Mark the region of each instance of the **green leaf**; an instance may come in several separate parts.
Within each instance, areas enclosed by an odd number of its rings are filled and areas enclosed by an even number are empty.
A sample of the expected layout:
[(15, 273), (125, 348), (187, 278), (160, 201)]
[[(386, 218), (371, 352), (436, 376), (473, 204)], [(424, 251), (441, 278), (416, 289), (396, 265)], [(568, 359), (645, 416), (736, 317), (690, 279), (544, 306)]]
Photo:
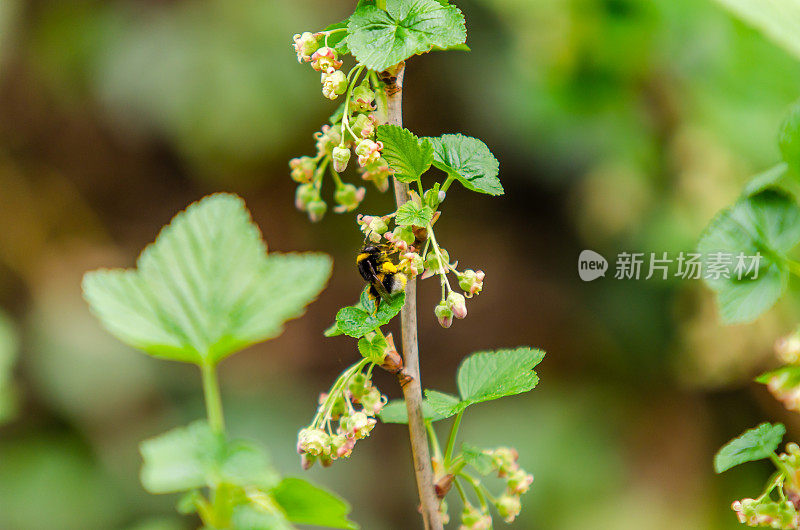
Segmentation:
[(425, 400), (436, 415), (442, 418), (447, 418), (456, 414), (467, 407), (461, 402), (458, 397), (434, 390), (425, 389)]
[(367, 286), (362, 293), (360, 303), (354, 306), (348, 306), (339, 310), (336, 316), (336, 323), (338, 328), (342, 333), (354, 338), (358, 338), (385, 325), (395, 316), (399, 313), (405, 301), (405, 292), (400, 292), (393, 296), (389, 302), (381, 299), (376, 312), (375, 305), (376, 301), (369, 298), (368, 293), (369, 289)]
[(237, 530), (293, 530), (294, 528), (286, 519), (284, 515), (277, 511), (271, 512), (258, 505), (250, 504), (245, 504), (234, 507), (232, 518), (233, 527)]
[(143, 459), (141, 481), (147, 491), (156, 494), (181, 492), (224, 483), (244, 487), (273, 488), (279, 479), (265, 454), (249, 442), (239, 440), (227, 441), (223, 435), (214, 433), (205, 421), (197, 421), (186, 427), (179, 427), (141, 443), (140, 449)]
[(379, 365), (384, 362), (388, 345), (387, 341), (384, 335), (378, 330), (377, 332), (368, 334), (362, 337), (358, 341), (358, 350), (364, 358), (374, 363)]
[(783, 178), (787, 173), (788, 167), (786, 163), (780, 163), (752, 177), (745, 186), (742, 193), (745, 196), (755, 195), (769, 188), (776, 187), (780, 187)]
[(461, 363), (457, 375), (457, 384), (461, 398), (434, 390), (425, 389), (426, 401), (437, 415), (446, 418), (462, 412), (470, 405), (526, 392), (534, 388), (539, 380), (534, 368), (543, 358), (545, 354), (542, 350), (525, 347), (513, 349), (473, 353)]
[(755, 378), (756, 383), (769, 384), (772, 379), (777, 378), (781, 381), (780, 386), (784, 388), (795, 387), (800, 386), (800, 366), (796, 365), (786, 365), (775, 370), (764, 373)]
[(230, 194), (215, 194), (191, 205), (162, 230), (155, 242), (143, 251), (137, 262), (137, 270), (103, 270), (87, 273), (83, 282), (84, 295), (94, 313), (111, 333), (124, 342), (157, 357), (195, 363), (215, 363), (247, 346), (280, 335), (285, 321), (301, 316), (305, 308), (323, 289), (331, 270), (331, 259), (321, 254), (266, 254), (266, 247), (241, 198)]
[[(708, 265), (715, 254), (732, 255), (732, 259), (727, 271), (727, 277), (704, 277), (706, 283), (716, 292), (721, 317), (724, 323), (741, 323), (751, 321), (770, 308), (778, 299), (784, 290), (788, 279), (788, 267), (786, 263), (786, 253), (800, 241), (800, 210), (792, 197), (785, 193), (774, 189), (768, 189), (757, 194), (744, 197), (731, 207), (719, 213), (706, 228), (698, 243), (698, 251), (703, 254), (708, 276)], [(744, 256), (760, 256), (758, 276), (754, 279), (755, 274), (744, 274), (741, 279), (735, 268), (740, 252)]]
[(330, 337), (339, 336), (343, 334), (343, 332), (339, 329), (338, 324), (339, 323), (335, 322), (334, 323), (325, 330), (324, 329), (323, 335), (326, 337)]
[(800, 175), (800, 102), (796, 102), (791, 108), (781, 125), (779, 136), (779, 145), (783, 160), (796, 175)]
[[(408, 418), (407, 409), (405, 401), (401, 399), (391, 401), (384, 407), (378, 415), (382, 422), (387, 423), (408, 424)], [(423, 400), (422, 405), (422, 410), (424, 419), (433, 422), (438, 421), (447, 417), (435, 412), (427, 400)]]
[(434, 212), (429, 206), (416, 204), (412, 199), (398, 208), (395, 220), (396, 224), (403, 226), (410, 226), (425, 227), (431, 222)]
[(433, 165), (459, 181), (465, 187), (470, 190), (495, 196), (502, 195), (504, 190), (498, 177), (499, 167), (498, 161), (483, 142), (477, 139), (459, 134), (447, 134), (437, 138), (428, 138), (433, 145), (434, 153), (434, 160)]
[(459, 9), (454, 6), (441, 4), (435, 0), (390, 0), (387, 4), (387, 12), (368, 4), (360, 4), (349, 19), (347, 44), (351, 52), (357, 60), (371, 70), (382, 71), (407, 59), (414, 55), (424, 53), (435, 47), (446, 48), (466, 43), (466, 29), (463, 15)]
[(488, 455), (482, 450), (476, 447), (466, 444), (462, 444), (461, 449), (461, 453), (466, 463), (471, 466), (482, 475), (488, 475), (494, 470), (492, 457)]
[(715, 472), (720, 473), (746, 462), (759, 460), (767, 458), (777, 449), (785, 432), (785, 427), (781, 424), (774, 424), (764, 423), (754, 428), (749, 430), (731, 441), (719, 450), (714, 459)]
[(406, 129), (395, 125), (382, 125), (377, 128), (377, 139), (383, 143), (381, 155), (388, 163), (394, 174), (395, 178), (403, 182), (415, 182), (429, 169), (433, 161), (433, 147), (427, 139), (420, 139)]
[(272, 492), (274, 499), (283, 510), (289, 520), (294, 523), (345, 529), (358, 529), (357, 525), (346, 517), (350, 511), (350, 506), (343, 500), (337, 496), (304, 480), (295, 478), (285, 478)]
[(795, 0), (717, 0), (720, 4), (729, 9), (748, 23), (756, 28), (797, 57), (800, 58), (800, 4)]
[(539, 379), (533, 368), (541, 362), (545, 354), (542, 350), (524, 347), (514, 349), (480, 352), (473, 354), (465, 359), (459, 368), (457, 376), (457, 384), (462, 400), (470, 404), (496, 399), (529, 391), (535, 387)]

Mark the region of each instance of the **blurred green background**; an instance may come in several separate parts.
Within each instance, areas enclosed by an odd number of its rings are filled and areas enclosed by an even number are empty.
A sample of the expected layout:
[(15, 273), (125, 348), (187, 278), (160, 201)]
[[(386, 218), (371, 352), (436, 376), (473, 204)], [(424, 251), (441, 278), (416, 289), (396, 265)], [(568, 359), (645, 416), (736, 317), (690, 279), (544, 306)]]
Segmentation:
[[(484, 139), (500, 160), (506, 196), (492, 199), (452, 187), (436, 235), (461, 265), (487, 271), (485, 292), (469, 304), (469, 319), (442, 331), (432, 314), (439, 288), (435, 280), (421, 284), (420, 334), (424, 385), (452, 392), (456, 363), (473, 350), (528, 344), (548, 350), (537, 391), (469, 410), (462, 427), (465, 438), (478, 445), (510, 444), (520, 449), (522, 465), (537, 477), (515, 528), (552, 530), (703, 529), (738, 528), (730, 501), (757, 494), (769, 468), (756, 463), (715, 477), (710, 460), (719, 445), (765, 418), (787, 422), (792, 439), (800, 438), (800, 424), (750, 378), (772, 364), (772, 341), (791, 330), (800, 310), (788, 300), (750, 326), (721, 327), (710, 294), (696, 281), (621, 281), (608, 277), (586, 285), (577, 278), (575, 262), (581, 249), (593, 248), (611, 259), (620, 251), (690, 251), (712, 214), (735, 198), (748, 176), (777, 162), (776, 134), (783, 112), (800, 93), (799, 62), (708, 0), (462, 0), (472, 53), (431, 54), (408, 61), (405, 87), (405, 124), (423, 136), (459, 131)], [(312, 135), (335, 107), (319, 94), (318, 74), (297, 62), (289, 43), (294, 32), (317, 30), (350, 14), (354, 2), (250, 0), (0, 0), (0, 308), (0, 502), (1, 530), (181, 529), (197, 526), (173, 513), (174, 497), (146, 495), (138, 482), (138, 441), (203, 415), (198, 373), (191, 367), (151, 359), (116, 342), (89, 314), (78, 287), (83, 271), (102, 266), (132, 266), (138, 253), (180, 208), (212, 191), (231, 190), (245, 197), (272, 250), (325, 250), (336, 260), (330, 285), (304, 318), (291, 323), (283, 337), (240, 354), (222, 364), (223, 397), (232, 434), (260, 439), (284, 474), (302, 474), (294, 447), (296, 432), (312, 418), (317, 397), (357, 355), (353, 341), (321, 336), (338, 307), (354, 300), (361, 284), (352, 260), (362, 240), (351, 215), (330, 215), (316, 226), (295, 210), (287, 160), (313, 151)], [(417, 528), (416, 501), (406, 433), (400, 425), (380, 425), (348, 462), (305, 474), (351, 500), (354, 519), (370, 530)], [(389, 211), (391, 197), (369, 190), (366, 211)], [(376, 380), (384, 392), (398, 397), (397, 383), (383, 373)]]

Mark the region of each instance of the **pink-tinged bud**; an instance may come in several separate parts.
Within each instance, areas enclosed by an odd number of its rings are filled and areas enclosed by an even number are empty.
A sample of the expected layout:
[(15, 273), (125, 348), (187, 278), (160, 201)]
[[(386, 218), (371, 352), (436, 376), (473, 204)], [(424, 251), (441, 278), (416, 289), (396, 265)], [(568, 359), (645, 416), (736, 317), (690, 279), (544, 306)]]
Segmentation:
[(331, 442), (332, 450), (332, 455), (336, 458), (346, 458), (351, 456), (353, 450), (356, 442), (354, 438), (340, 434), (333, 437)]
[(517, 495), (526, 493), (529, 489), (534, 479), (533, 475), (526, 473), (523, 469), (519, 469), (508, 474), (507, 483), (509, 491)]
[(313, 455), (307, 454), (309, 453), (305, 453), (301, 455), (301, 466), (303, 470), (307, 470), (311, 468), (317, 459), (317, 457)]
[(484, 451), (487, 455), (491, 457), (493, 466), (498, 472), (498, 477), (504, 477), (510, 474), (510, 473), (518, 471), (519, 467), (518, 462), (518, 453), (515, 449), (506, 447), (500, 447), (493, 450)]
[(342, 426), (341, 421), (339, 426), (345, 428), (345, 433), (353, 437), (358, 440), (367, 437), (377, 422), (374, 418), (368, 417), (366, 413), (360, 411), (352, 414)]
[(311, 57), (311, 65), (313, 69), (319, 72), (323, 72), (330, 73), (340, 68), (342, 64), (342, 61), (338, 60), (338, 55), (336, 51), (329, 47), (322, 47), (315, 51)]
[(434, 312), (440, 325), (444, 328), (448, 328), (452, 325), (453, 319), (453, 313), (447, 302), (443, 299), (436, 307)]
[(361, 402), (364, 412), (369, 416), (376, 416), (386, 404), (388, 400), (377, 388), (373, 387), (367, 394), (362, 397)]
[(441, 499), (439, 505), (439, 514), (440, 520), (444, 526), (450, 523), (450, 517), (448, 511), (448, 505), (445, 499)]
[(438, 273), (431, 269), (425, 269), (421, 276), (420, 277), (421, 281), (429, 278)]
[(375, 133), (375, 129), (376, 125), (374, 115), (358, 114), (351, 126), (355, 134), (362, 139), (371, 138)]
[(313, 179), (314, 173), (317, 168), (316, 162), (310, 157), (305, 156), (291, 159), (289, 163), (291, 171), (290, 174), (293, 181), (300, 183), (309, 183)]
[(775, 342), (774, 349), (778, 358), (783, 362), (787, 364), (795, 364), (800, 362), (800, 337), (797, 333), (793, 333), (779, 339)]
[(294, 43), (293, 48), (297, 54), (298, 62), (307, 62), (311, 60), (310, 55), (316, 51), (319, 46), (317, 38), (315, 35), (309, 32), (305, 32), (301, 34), (295, 34), (293, 38)]
[(419, 254), (412, 252), (407, 252), (403, 257), (397, 267), (412, 278), (420, 274), (424, 271), (424, 263), (422, 258)]
[(368, 139), (363, 139), (356, 144), (355, 152), (358, 156), (358, 164), (363, 167), (377, 161), (380, 157), (380, 151), (382, 150), (383, 146), (382, 142), (378, 142)]
[(467, 503), (464, 508), (461, 515), (461, 525), (459, 530), (492, 530), (492, 524), (491, 517), (487, 512)]
[(330, 73), (323, 73), (321, 81), (322, 83), (322, 92), (325, 97), (331, 100), (335, 100), (338, 96), (343, 94), (347, 89), (348, 83), (345, 74), (340, 70), (336, 70)]
[(458, 275), (459, 285), (465, 292), (465, 296), (469, 298), (476, 294), (478, 294), (482, 291), (484, 274), (481, 270), (477, 272), (470, 269), (468, 269)]
[(451, 290), (447, 298), (448, 305), (452, 311), (454, 317), (460, 319), (464, 319), (467, 315), (467, 310), (465, 302), (465, 297), (462, 295)]
[(358, 188), (351, 184), (345, 184), (337, 189), (334, 195), (335, 201), (339, 204), (334, 209), (337, 213), (341, 213), (351, 211), (358, 207), (365, 197), (366, 189), (362, 187)]
[(362, 83), (362, 84), (354, 88), (352, 96), (354, 107), (358, 112), (369, 112), (375, 110), (373, 103), (375, 100), (375, 94), (369, 87), (367, 84)]
[(324, 125), (320, 131), (313, 134), (316, 142), (317, 155), (322, 156), (332, 153), (333, 149), (341, 143), (341, 131), (339, 126), (333, 127), (329, 125)]
[(800, 384), (795, 375), (787, 371), (779, 371), (770, 377), (767, 386), (769, 392), (789, 410), (800, 412)]
[(425, 261), (425, 269), (431, 269), (436, 273), (447, 272), (449, 269), (449, 263), (450, 259), (448, 251), (444, 248), (440, 248), (441, 260), (439, 258), (436, 252), (432, 250), (428, 252)]
[(344, 172), (347, 167), (351, 154), (350, 148), (339, 146), (332, 149), (332, 156), (333, 168), (338, 173)]
[(521, 510), (521, 502), (518, 495), (513, 495), (505, 494), (496, 499), (494, 504), (499, 514), (507, 524), (513, 522), (519, 514)]
[(388, 189), (388, 179), (391, 174), (391, 172), (387, 162), (383, 158), (379, 157), (376, 161), (360, 169), (362, 172), (362, 179), (373, 182), (373, 183), (379, 191), (383, 192)]
[(731, 506), (736, 513), (740, 522), (749, 526), (767, 526), (778, 529), (792, 530), (797, 528), (800, 516), (790, 501), (777, 501), (773, 500), (769, 497), (765, 497), (761, 499), (755, 499), (747, 498), (740, 501), (734, 501)]
[(330, 453), (330, 436), (324, 431), (320, 429), (305, 428), (300, 431), (298, 435), (298, 442), (297, 449), (299, 454), (307, 453), (314, 456), (317, 456)]
[(316, 222), (320, 221), (323, 217), (327, 210), (327, 203), (321, 200), (314, 200), (307, 205), (307, 210), (309, 218), (312, 222)]
[(302, 211), (307, 211), (308, 205), (317, 199), (319, 195), (317, 189), (310, 183), (308, 184), (303, 184), (297, 187), (295, 197), (295, 206)]

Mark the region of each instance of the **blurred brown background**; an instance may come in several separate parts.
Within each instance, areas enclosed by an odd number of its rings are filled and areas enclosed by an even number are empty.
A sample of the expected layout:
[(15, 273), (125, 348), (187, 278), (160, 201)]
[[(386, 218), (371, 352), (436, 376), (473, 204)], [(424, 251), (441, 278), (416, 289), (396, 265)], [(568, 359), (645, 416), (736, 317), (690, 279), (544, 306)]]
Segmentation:
[[(581, 249), (592, 248), (612, 260), (619, 251), (690, 251), (712, 214), (735, 197), (747, 176), (777, 161), (776, 131), (784, 110), (798, 95), (798, 62), (707, 0), (463, 0), (472, 53), (435, 53), (409, 60), (405, 86), (405, 125), (422, 136), (460, 131), (485, 140), (500, 161), (506, 196), (491, 199), (453, 186), (437, 229), (440, 241), (462, 265), (487, 271), (484, 294), (469, 303), (469, 319), (442, 331), (433, 315), (439, 284), (422, 283), (420, 309), (423, 383), (453, 392), (455, 367), (464, 355), (481, 349), (528, 344), (548, 350), (535, 392), (469, 410), (462, 427), (464, 438), (477, 445), (513, 444), (536, 479), (516, 529), (719, 529), (739, 526), (729, 508), (731, 500), (757, 494), (769, 470), (756, 463), (715, 477), (710, 461), (717, 448), (744, 428), (769, 418), (787, 422), (796, 440), (800, 424), (749, 379), (772, 363), (771, 344), (797, 321), (797, 307), (786, 301), (752, 326), (721, 327), (710, 294), (697, 282), (600, 280), (586, 285), (577, 278), (575, 262)], [(338, 308), (355, 300), (361, 283), (352, 261), (362, 239), (351, 215), (330, 214), (316, 226), (294, 209), (287, 160), (313, 151), (313, 134), (336, 106), (320, 97), (317, 73), (297, 62), (290, 46), (293, 33), (321, 28), (350, 14), (354, 2), (250, 0), (0, 0), (0, 306), (10, 331), (0, 330), (0, 474), (0, 528), (5, 530), (150, 528), (190, 528), (193, 523), (174, 514), (174, 497), (149, 497), (138, 483), (138, 441), (203, 415), (199, 378), (192, 367), (154, 360), (123, 346), (100, 328), (79, 296), (82, 272), (102, 266), (132, 266), (138, 253), (180, 208), (208, 193), (226, 189), (243, 195), (272, 250), (325, 250), (336, 260), (329, 288), (280, 338), (242, 353), (222, 364), (223, 396), (231, 432), (263, 441), (283, 474), (302, 474), (294, 447), (296, 432), (312, 418), (317, 396), (357, 354), (353, 340), (321, 336)], [(405, 430), (400, 426), (380, 425), (350, 460), (306, 474), (352, 501), (355, 520), (368, 530), (416, 528), (415, 493)], [(365, 211), (389, 211), (392, 198), (369, 189)], [(377, 383), (390, 396), (400, 395), (395, 381), (381, 373)]]

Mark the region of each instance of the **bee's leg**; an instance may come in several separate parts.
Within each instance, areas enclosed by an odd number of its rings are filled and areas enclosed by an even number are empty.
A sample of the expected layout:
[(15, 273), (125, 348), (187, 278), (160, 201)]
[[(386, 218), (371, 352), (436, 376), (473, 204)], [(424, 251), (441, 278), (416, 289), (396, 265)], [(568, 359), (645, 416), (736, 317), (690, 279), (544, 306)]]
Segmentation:
[(381, 298), (374, 285), (370, 285), (368, 293), (368, 297), (375, 302), (374, 305), (374, 309), (372, 314), (374, 317), (377, 313)]

